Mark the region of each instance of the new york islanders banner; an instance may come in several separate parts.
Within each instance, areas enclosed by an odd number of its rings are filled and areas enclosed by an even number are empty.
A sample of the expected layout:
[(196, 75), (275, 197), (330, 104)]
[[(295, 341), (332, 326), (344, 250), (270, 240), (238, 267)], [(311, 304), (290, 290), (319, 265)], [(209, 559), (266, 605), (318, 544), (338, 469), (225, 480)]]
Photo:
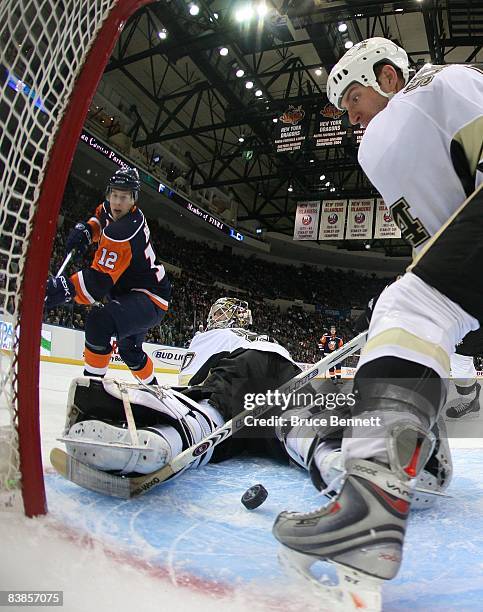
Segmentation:
[(320, 201), (304, 201), (302, 202), (298, 202), (294, 227), (294, 240), (316, 240), (317, 238), (318, 225), (320, 212)]
[(320, 227), (319, 232), (319, 240), (339, 240), (344, 238), (344, 230), (347, 208), (347, 200), (326, 200), (322, 202)]
[(348, 205), (347, 220), (346, 239), (372, 239), (372, 230), (374, 206), (374, 199), (350, 199)]
[(391, 213), (386, 207), (383, 199), (376, 199), (376, 217), (374, 238), (401, 238), (401, 230), (396, 225), (392, 217)]

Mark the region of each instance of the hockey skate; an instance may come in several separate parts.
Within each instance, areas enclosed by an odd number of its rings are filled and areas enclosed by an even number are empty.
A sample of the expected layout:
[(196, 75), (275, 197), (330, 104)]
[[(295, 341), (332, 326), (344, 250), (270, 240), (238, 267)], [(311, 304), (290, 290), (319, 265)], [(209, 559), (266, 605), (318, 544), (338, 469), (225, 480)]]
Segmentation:
[(480, 410), (479, 395), (480, 397), (481, 385), (477, 381), (476, 386), (476, 396), (473, 400), (469, 402), (465, 402), (461, 400), (458, 405), (454, 406), (448, 408), (446, 412), (446, 416), (451, 419), (459, 419), (471, 415), (472, 419), (473, 418), (477, 417)]
[(392, 428), (387, 439), (388, 464), (362, 459), (351, 459), (346, 464), (346, 476), (339, 494), (326, 505), (312, 512), (282, 512), (275, 521), (273, 531), (274, 537), (291, 550), (340, 565), (350, 572), (355, 572), (362, 579), (390, 580), (396, 575), (401, 564), (404, 536), (411, 503), (413, 496), (412, 486), (433, 452), (435, 436), (409, 421), (401, 421)]

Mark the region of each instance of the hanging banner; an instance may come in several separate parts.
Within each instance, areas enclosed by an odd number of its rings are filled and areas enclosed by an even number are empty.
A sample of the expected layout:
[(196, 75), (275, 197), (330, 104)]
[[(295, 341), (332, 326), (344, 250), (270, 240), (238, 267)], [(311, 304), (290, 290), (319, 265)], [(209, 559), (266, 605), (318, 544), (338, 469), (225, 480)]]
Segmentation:
[(317, 234), (320, 209), (320, 201), (306, 201), (302, 202), (298, 202), (295, 220), (293, 240), (317, 240)]
[(347, 208), (347, 200), (324, 200), (322, 204), (320, 216), (321, 218), (318, 240), (340, 240), (344, 238), (344, 230)]
[(315, 147), (321, 147), (334, 146), (346, 144), (347, 138), (347, 119), (343, 116), (347, 113), (338, 109), (326, 100), (320, 104), (317, 110), (313, 137), (315, 141)]
[(374, 238), (401, 238), (401, 230), (398, 228), (393, 219), (391, 213), (386, 207), (383, 199), (376, 199), (376, 216)]
[(303, 145), (308, 133), (308, 129), (310, 116), (303, 104), (298, 106), (289, 105), (286, 111), (278, 117), (278, 121), (275, 127), (274, 140), (277, 152), (290, 152), (300, 150)]
[(372, 239), (372, 229), (374, 205), (374, 199), (351, 199), (348, 204), (346, 238), (347, 239)]

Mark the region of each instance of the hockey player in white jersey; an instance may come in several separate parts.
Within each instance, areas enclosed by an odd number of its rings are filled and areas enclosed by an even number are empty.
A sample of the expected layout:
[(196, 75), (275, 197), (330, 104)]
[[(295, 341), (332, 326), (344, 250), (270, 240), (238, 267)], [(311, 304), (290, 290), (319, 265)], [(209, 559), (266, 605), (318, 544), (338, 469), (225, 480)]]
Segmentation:
[(412, 486), (431, 452), (433, 441), (430, 431), (445, 402), (451, 355), (466, 333), (478, 329), (483, 318), (483, 292), (481, 266), (483, 251), (482, 179), (483, 107), (483, 73), (471, 66), (434, 66), (409, 80), (408, 56), (402, 48), (384, 38), (373, 38), (354, 45), (330, 72), (327, 87), (329, 101), (348, 113), (350, 121), (366, 128), (358, 154), (361, 166), (390, 209), (404, 236), (413, 246), (417, 254), (407, 273), (384, 290), (376, 305), (354, 383), (355, 402), (353, 416), (379, 416), (383, 425), (378, 431), (358, 428), (345, 432), (342, 448), (347, 475), (339, 495), (331, 504), (308, 514), (287, 511), (279, 515), (272, 530), (276, 538), (290, 549), (337, 562), (380, 579), (392, 579), (400, 569), (405, 530), (412, 499)]

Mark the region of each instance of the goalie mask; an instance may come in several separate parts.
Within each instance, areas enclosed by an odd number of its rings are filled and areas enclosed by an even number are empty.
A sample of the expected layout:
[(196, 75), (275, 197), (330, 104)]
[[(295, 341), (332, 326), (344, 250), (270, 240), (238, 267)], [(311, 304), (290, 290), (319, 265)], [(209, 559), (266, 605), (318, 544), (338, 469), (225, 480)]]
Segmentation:
[(232, 328), (238, 327), (245, 328), (252, 324), (252, 316), (247, 302), (234, 298), (223, 297), (217, 300), (212, 306), (208, 315), (206, 332), (213, 329)]

